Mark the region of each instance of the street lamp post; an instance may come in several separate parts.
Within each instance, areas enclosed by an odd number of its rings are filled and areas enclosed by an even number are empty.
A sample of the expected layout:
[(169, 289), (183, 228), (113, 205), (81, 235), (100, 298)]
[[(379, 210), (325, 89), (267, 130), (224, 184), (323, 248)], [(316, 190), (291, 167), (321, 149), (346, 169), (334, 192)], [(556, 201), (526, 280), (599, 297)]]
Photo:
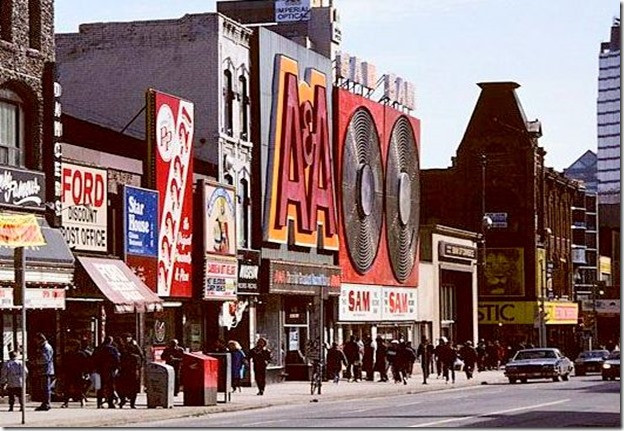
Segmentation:
[(539, 326), (539, 347), (546, 347), (547, 341), (545, 300), (546, 300), (547, 281), (548, 273), (548, 246), (552, 232), (550, 228), (546, 228), (544, 231), (544, 258), (540, 262), (541, 281), (538, 312)]

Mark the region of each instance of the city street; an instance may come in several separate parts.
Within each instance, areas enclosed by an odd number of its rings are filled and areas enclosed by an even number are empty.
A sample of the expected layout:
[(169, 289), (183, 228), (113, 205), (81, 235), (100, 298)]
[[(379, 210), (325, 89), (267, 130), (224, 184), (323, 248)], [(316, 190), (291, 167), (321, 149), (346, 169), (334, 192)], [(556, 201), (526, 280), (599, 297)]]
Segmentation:
[(323, 400), (323, 396), (316, 398), (318, 402), (296, 403), (251, 410), (211, 414), (202, 416), (131, 424), (138, 427), (370, 427), (476, 427), (483, 428), (506, 427), (539, 428), (586, 427), (620, 427), (620, 382), (603, 382), (598, 375), (582, 377), (574, 377), (568, 382), (553, 382), (545, 380), (531, 381), (526, 384), (511, 385), (500, 380), (493, 384), (455, 387), (450, 385), (434, 392), (379, 396), (367, 392), (360, 400)]

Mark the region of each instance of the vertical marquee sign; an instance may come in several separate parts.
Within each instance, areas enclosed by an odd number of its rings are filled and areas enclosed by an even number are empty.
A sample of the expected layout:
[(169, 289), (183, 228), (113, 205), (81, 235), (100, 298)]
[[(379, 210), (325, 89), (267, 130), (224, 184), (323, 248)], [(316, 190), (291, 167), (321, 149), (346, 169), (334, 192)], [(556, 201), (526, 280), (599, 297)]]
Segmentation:
[[(336, 222), (334, 180), (331, 143), (329, 133), (329, 116), (327, 94), (327, 76), (316, 69), (309, 69), (306, 74), (307, 80), (300, 83), (298, 62), (283, 55), (278, 55), (275, 64), (274, 96), (275, 104), (272, 127), (272, 160), (270, 164), (268, 187), (268, 216), (265, 228), (265, 241), (286, 244), (291, 234), (296, 245), (306, 247), (321, 247), (328, 250), (338, 250), (339, 242)], [(289, 220), (293, 221), (293, 232), (289, 232)]]
[(160, 194), (159, 202), (160, 212), (158, 252), (159, 250), (157, 293), (161, 296), (192, 297), (192, 263), (191, 259), (192, 245), (192, 185), (193, 163), (194, 103), (149, 88), (146, 94), (148, 112), (147, 117), (148, 155), (148, 187), (157, 189)]

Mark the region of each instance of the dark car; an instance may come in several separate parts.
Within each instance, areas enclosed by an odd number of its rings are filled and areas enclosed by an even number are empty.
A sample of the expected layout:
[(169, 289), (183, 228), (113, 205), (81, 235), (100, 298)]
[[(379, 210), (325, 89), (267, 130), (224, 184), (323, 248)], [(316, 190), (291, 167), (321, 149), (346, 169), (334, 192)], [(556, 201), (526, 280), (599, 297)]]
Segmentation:
[(574, 369), (573, 363), (556, 348), (534, 348), (520, 350), (515, 355), (506, 365), (504, 374), (508, 378), (510, 383), (516, 383), (518, 380), (524, 383), (529, 379), (539, 379), (548, 378), (558, 382), (560, 378), (566, 382)]
[(602, 380), (615, 380), (616, 378), (620, 378), (620, 351), (613, 351), (607, 358), (604, 362), (602, 366)]
[(608, 350), (590, 350), (588, 351), (581, 352), (574, 362), (575, 372), (575, 376), (582, 376), (589, 372), (594, 372), (601, 373), (603, 363), (610, 353)]

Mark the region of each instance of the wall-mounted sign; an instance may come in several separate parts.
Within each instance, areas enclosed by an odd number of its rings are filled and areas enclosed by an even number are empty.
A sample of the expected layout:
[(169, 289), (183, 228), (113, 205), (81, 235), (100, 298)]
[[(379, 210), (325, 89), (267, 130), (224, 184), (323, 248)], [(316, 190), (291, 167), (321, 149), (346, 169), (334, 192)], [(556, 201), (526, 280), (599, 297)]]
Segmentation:
[(507, 228), (508, 226), (508, 213), (504, 212), (496, 212), (492, 213), (486, 213), (485, 215), (491, 219), (492, 223), (491, 228)]
[(283, 293), (317, 295), (319, 294), (319, 287), (325, 288), (330, 295), (332, 294), (336, 295), (340, 294), (341, 279), (339, 267), (315, 265), (292, 264), (275, 261), (270, 261), (270, 293)]
[(404, 321), (417, 320), (417, 307), (416, 298), (417, 290), (413, 288), (387, 287), (382, 287), (382, 293), (383, 297), (382, 304), (382, 318), (386, 321)]
[(65, 289), (30, 288), (26, 288), (25, 294), (26, 308), (31, 309), (65, 309)]
[(486, 254), (485, 277), (485, 283), (480, 289), (479, 295), (484, 296), (523, 296), (525, 291), (524, 280), (524, 250), (521, 248), (487, 248)]
[(0, 167), (0, 205), (6, 205), (20, 207), (24, 207), (41, 208), (45, 199), (45, 175), (40, 172), (17, 169), (5, 167)]
[(619, 315), (621, 312), (620, 303), (620, 299), (596, 299), (595, 302), (591, 300), (582, 300), (581, 305), (584, 312), (590, 311), (591, 312), (595, 310), (598, 314), (608, 315)]
[(148, 141), (148, 184), (160, 192), (159, 201), (160, 221), (159, 232), (158, 295), (163, 296), (192, 297), (192, 261), (191, 256), (193, 236), (192, 178), (193, 168), (194, 104), (188, 101), (150, 89), (147, 93), (148, 107), (147, 121)]
[(107, 252), (107, 211), (108, 207), (107, 190), (107, 170), (63, 162), (61, 167), (62, 177), (62, 198), (61, 231), (68, 246), (76, 250)]
[(339, 243), (336, 220), (334, 180), (330, 134), (330, 123), (327, 91), (328, 77), (320, 71), (312, 68), (306, 70), (306, 81), (299, 81), (299, 62), (279, 54), (275, 63), (273, 92), (276, 108), (272, 120), (272, 137), (269, 168), (267, 184), (268, 207), (264, 222), (264, 239), (269, 242), (287, 244), (290, 236), (297, 246), (312, 248), (321, 247), (328, 250), (338, 250)]
[(537, 310), (535, 302), (502, 301), (500, 302), (478, 302), (478, 324), (484, 324), (494, 325), (503, 324), (533, 324)]
[(259, 294), (258, 286), (258, 282), (260, 266), (260, 254), (258, 251), (250, 250), (238, 250), (238, 276), (237, 295), (255, 295)]
[(339, 320), (346, 321), (386, 322), (409, 321), (417, 320), (417, 302), (416, 298), (417, 290), (413, 288), (406, 288), (386, 286), (361, 285), (344, 283), (341, 287), (341, 292), (339, 304)]
[(551, 325), (556, 324), (558, 325), (563, 324), (576, 325), (578, 322), (578, 303), (568, 302), (545, 301), (545, 307), (546, 315), (545, 324), (549, 324)]
[(153, 291), (156, 292), (157, 288), (157, 278), (158, 258), (154, 256), (144, 256), (127, 254), (125, 257), (125, 261), (127, 265), (142, 282)]
[(275, 21), (279, 23), (307, 21), (310, 19), (310, 0), (275, 0)]
[(124, 186), (123, 190), (124, 230), (124, 250), (126, 254), (131, 254), (143, 256), (158, 257), (158, 192), (153, 190), (143, 189), (130, 186)]
[(476, 260), (477, 256), (477, 248), (453, 243), (451, 243), (444, 241), (439, 241), (439, 251), (440, 257)]
[(204, 182), (204, 249), (205, 253), (212, 253), (226, 255), (235, 255), (237, 250), (236, 241), (236, 196), (233, 188), (210, 182)]
[(205, 258), (205, 262), (203, 299), (208, 300), (236, 300), (237, 288), (237, 259), (230, 257), (223, 257), (207, 254)]

